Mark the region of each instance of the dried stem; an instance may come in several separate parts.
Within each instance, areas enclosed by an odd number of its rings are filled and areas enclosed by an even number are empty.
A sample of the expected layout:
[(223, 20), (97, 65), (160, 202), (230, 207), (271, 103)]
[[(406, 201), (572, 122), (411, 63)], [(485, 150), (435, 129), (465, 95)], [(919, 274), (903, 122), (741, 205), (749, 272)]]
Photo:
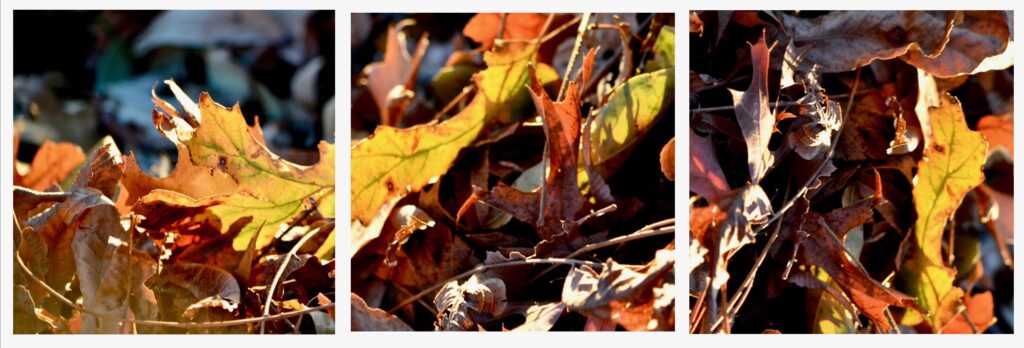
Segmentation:
[(562, 82), (556, 100), (560, 101), (564, 97), (568, 84), (569, 78), (572, 72), (575, 68), (575, 64), (582, 46), (584, 36), (588, 29), (591, 13), (588, 12), (583, 14), (578, 30), (577, 36), (572, 50), (570, 56), (568, 64), (563, 75)]
[[(614, 238), (601, 242), (589, 244), (577, 250), (565, 257), (567, 259), (574, 259), (578, 256), (588, 252), (611, 246), (618, 245), (635, 240), (650, 237), (668, 234), (675, 232), (675, 219), (671, 218), (650, 224), (633, 233), (626, 235)], [(531, 284), (546, 274), (558, 267), (557, 265), (548, 268), (527, 280), (526, 284)]]
[[(307, 233), (299, 242), (295, 244), (278, 267), (278, 268), (267, 295), (267, 301), (264, 306), (263, 317), (269, 316), (269, 311), (273, 306), (274, 298), (278, 284), (280, 283), (282, 276), (290, 261), (296, 254), (299, 249), (312, 237), (322, 230), (318, 228)], [(265, 334), (265, 321), (260, 323), (260, 334)]]
[(470, 85), (462, 89), (462, 91), (441, 110), (437, 113), (435, 115), (433, 119), (439, 122), (446, 115), (457, 105), (467, 98), (466, 97), (476, 90), (476, 84), (470, 84)]

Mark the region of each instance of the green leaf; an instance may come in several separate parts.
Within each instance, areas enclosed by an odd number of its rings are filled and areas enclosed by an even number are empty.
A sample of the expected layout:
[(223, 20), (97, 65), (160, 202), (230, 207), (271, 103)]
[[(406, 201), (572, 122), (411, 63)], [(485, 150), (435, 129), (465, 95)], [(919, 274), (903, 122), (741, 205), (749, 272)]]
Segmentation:
[(669, 68), (649, 73), (636, 75), (614, 90), (606, 105), (600, 110), (591, 126), (589, 131), (592, 143), (592, 154), (593, 164), (605, 173), (615, 172), (610, 161), (621, 153), (626, 152), (646, 134), (661, 116), (674, 102), (674, 68)]
[(644, 72), (651, 72), (663, 69), (673, 68), (675, 63), (675, 42), (674, 27), (668, 26), (664, 26), (661, 30), (654, 44), (654, 54), (653, 61), (644, 67)]
[[(167, 178), (157, 179), (148, 178), (144, 175), (127, 175), (125, 187), (139, 187), (137, 194), (146, 194), (156, 189), (176, 190), (202, 202), (217, 199), (219, 203), (209, 209), (221, 219), (221, 232), (227, 232), (235, 222), (251, 217), (255, 220), (266, 221), (266, 225), (257, 240), (257, 250), (271, 244), (280, 224), (286, 224), (313, 206), (324, 217), (333, 218), (335, 213), (334, 184), (334, 145), (322, 141), (319, 145), (319, 163), (308, 166), (291, 163), (274, 154), (268, 149), (259, 126), (248, 127), (237, 102), (232, 108), (227, 108), (213, 101), (209, 94), (201, 93), (198, 106), (188, 98), (172, 80), (167, 82), (187, 114), (181, 115), (169, 104), (154, 96), (154, 101), (162, 112), (157, 111), (154, 120), (159, 131), (179, 147), (179, 158), (188, 161), (177, 165), (174, 173)], [(233, 241), (233, 249), (243, 252), (260, 224), (251, 222), (244, 225)], [(207, 177), (219, 180), (202, 180)]]

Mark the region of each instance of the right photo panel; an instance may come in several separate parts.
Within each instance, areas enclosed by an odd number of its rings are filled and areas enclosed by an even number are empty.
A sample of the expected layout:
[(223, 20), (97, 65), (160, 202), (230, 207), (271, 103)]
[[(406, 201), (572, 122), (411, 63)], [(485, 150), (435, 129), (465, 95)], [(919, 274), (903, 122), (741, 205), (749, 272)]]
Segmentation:
[(690, 333), (922, 333), (1013, 333), (1013, 307), (1013, 11), (693, 11), (689, 13), (689, 277), (688, 318)]

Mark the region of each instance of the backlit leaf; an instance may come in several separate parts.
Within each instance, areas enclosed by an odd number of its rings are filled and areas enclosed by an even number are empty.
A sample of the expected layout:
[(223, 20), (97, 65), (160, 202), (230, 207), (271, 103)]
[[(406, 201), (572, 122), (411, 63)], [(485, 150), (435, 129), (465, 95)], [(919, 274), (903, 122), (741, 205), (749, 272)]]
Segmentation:
[[(961, 297), (962, 291), (952, 283), (956, 271), (946, 267), (942, 251), (943, 233), (947, 222), (968, 192), (983, 182), (984, 176), (982, 170), (988, 145), (980, 133), (968, 129), (959, 100), (947, 94), (942, 94), (938, 106), (928, 108), (932, 135), (924, 152), (924, 157), (920, 162), (913, 193), (918, 218), (915, 224), (914, 235), (918, 250), (914, 257), (904, 268), (903, 272), (907, 285), (907, 293), (918, 298), (917, 303), (930, 312), (925, 318), (934, 330), (938, 330), (952, 315), (950, 311), (955, 301)], [(904, 324), (910, 324), (922, 318), (909, 314), (904, 320)]]
[[(446, 172), (458, 155), (461, 149), (473, 143), (483, 128), (496, 120), (506, 121), (513, 118), (522, 117), (518, 105), (527, 101), (528, 95), (525, 88), (528, 79), (527, 66), (534, 59), (536, 46), (525, 44), (510, 44), (484, 55), (488, 68), (473, 77), (479, 89), (469, 105), (453, 117), (442, 122), (437, 122), (401, 129), (384, 126), (379, 126), (371, 137), (354, 144), (352, 149), (352, 217), (367, 226), (385, 203), (417, 191)], [(553, 70), (542, 65), (538, 67), (538, 79), (544, 83), (557, 78)]]

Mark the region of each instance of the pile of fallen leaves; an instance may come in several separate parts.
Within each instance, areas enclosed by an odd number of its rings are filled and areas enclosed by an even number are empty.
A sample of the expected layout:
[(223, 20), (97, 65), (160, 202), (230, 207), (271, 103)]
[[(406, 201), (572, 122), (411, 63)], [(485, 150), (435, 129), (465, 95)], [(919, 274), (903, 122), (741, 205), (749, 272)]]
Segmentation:
[(123, 155), (109, 136), (89, 151), (88, 158), (76, 145), (48, 142), (39, 148), (31, 164), (15, 163), (14, 194), (15, 228), (14, 325), (15, 333), (329, 333), (334, 331), (334, 145), (320, 142), (319, 163), (310, 166), (298, 165), (282, 159), (269, 150), (258, 123), (248, 127), (238, 105), (225, 109), (204, 92), (196, 105), (173, 81), (167, 81), (184, 112), (153, 94), (153, 122), (158, 131), (178, 147), (177, 165), (166, 177), (152, 177), (140, 168), (133, 155)]
[[(352, 330), (540, 331), (557, 330), (674, 330), (674, 143), (673, 139), (674, 17), (669, 14), (516, 14), (478, 14), (467, 19), (424, 16), (391, 24), (389, 16), (354, 16), (354, 26), (382, 23), (383, 52), (353, 82), (352, 209)], [(432, 44), (440, 52), (451, 52), (437, 71), (420, 71), (420, 65), (428, 66)], [(410, 53), (406, 37), (422, 33)], [(430, 41), (447, 28), (450, 36)]]
[(877, 333), (909, 332), (926, 333), (1012, 332), (1012, 320), (1013, 104), (1012, 11), (837, 11), (831, 12), (709, 11), (690, 14), (690, 172), (689, 319), (692, 332)]

